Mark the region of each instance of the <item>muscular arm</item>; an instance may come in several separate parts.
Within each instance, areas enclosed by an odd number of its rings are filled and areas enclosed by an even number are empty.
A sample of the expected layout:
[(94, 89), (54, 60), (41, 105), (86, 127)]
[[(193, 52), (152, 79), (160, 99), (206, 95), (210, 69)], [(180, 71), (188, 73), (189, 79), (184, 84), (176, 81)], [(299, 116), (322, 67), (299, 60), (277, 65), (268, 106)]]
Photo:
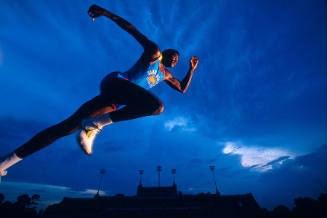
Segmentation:
[(189, 86), (193, 76), (194, 72), (197, 67), (198, 63), (198, 58), (194, 56), (193, 56), (191, 60), (190, 61), (190, 68), (187, 74), (182, 81), (177, 80), (179, 79), (174, 78), (170, 72), (166, 70), (165, 73), (165, 81), (169, 86), (178, 91), (182, 93), (185, 93)]
[(158, 47), (155, 43), (151, 41), (144, 35), (135, 28), (135, 26), (130, 23), (126, 20), (119, 16), (111, 12), (96, 5), (92, 5), (89, 10), (88, 12), (90, 16), (91, 16), (93, 20), (95, 17), (104, 16), (112, 20), (113, 21), (119, 26), (131, 35), (141, 44), (144, 49), (144, 52), (152, 58), (154, 59), (160, 56), (160, 51)]

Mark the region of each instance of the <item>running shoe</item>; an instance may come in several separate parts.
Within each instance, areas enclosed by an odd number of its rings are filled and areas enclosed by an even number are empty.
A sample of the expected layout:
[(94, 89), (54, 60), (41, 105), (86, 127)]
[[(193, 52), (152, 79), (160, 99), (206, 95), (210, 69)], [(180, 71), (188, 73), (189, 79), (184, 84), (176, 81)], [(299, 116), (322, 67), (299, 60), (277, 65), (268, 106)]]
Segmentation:
[(0, 177), (5, 176), (7, 175), (7, 171), (5, 170), (0, 170)]
[(102, 128), (100, 128), (93, 124), (93, 122), (91, 122), (86, 119), (81, 122), (81, 128), (78, 134), (77, 135), (77, 141), (79, 145), (85, 154), (89, 155), (92, 154), (93, 150), (93, 144), (96, 137), (100, 132)]

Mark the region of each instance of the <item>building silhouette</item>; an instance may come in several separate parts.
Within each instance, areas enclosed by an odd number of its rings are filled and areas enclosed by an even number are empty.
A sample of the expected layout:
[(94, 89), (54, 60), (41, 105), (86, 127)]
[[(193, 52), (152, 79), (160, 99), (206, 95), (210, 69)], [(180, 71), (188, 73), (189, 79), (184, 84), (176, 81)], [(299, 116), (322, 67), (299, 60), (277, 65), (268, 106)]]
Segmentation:
[[(181, 218), (188, 217), (205, 217), (209, 218), (214, 217), (261, 217), (263, 210), (261, 209), (251, 193), (242, 195), (228, 195), (224, 196), (219, 194), (217, 190), (215, 194), (205, 193), (194, 195), (184, 195), (178, 191), (177, 186), (174, 179), (172, 186), (160, 186), (160, 175), (159, 177), (158, 187), (146, 187), (142, 185), (141, 178), (135, 196), (125, 196), (121, 194), (114, 196), (101, 196), (97, 195), (93, 198), (64, 198), (59, 204), (55, 204), (48, 207), (43, 215), (45, 217), (152, 217), (177, 217)], [(140, 178), (143, 173), (140, 169)], [(173, 170), (173, 175), (177, 170)], [(161, 168), (158, 171), (160, 174)]]

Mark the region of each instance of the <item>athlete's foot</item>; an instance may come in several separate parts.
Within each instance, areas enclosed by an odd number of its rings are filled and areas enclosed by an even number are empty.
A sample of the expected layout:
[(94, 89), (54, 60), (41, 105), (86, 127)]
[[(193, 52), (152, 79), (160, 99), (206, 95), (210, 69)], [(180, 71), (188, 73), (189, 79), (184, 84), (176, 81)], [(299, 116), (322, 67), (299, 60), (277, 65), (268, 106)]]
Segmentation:
[(5, 176), (7, 175), (7, 171), (5, 170), (0, 170), (0, 177)]
[(77, 135), (77, 141), (84, 153), (88, 155), (92, 154), (93, 150), (93, 145), (96, 135), (102, 130), (91, 122), (87, 120), (83, 120), (81, 124), (81, 129)]

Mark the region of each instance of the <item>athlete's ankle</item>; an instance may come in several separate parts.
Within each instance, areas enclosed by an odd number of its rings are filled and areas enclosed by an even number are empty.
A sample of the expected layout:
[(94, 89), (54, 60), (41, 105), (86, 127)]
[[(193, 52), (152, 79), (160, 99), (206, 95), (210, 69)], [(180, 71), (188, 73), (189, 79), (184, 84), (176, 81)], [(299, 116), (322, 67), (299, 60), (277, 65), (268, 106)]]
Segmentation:
[(12, 166), (22, 160), (22, 158), (18, 157), (15, 152), (11, 152), (13, 153), (10, 153), (2, 158), (1, 157), (0, 164), (0, 171), (5, 171)]
[(96, 128), (100, 130), (104, 127), (113, 123), (112, 119), (110, 118), (110, 114), (105, 114), (97, 117), (91, 118), (86, 119), (82, 121), (82, 128), (85, 128), (83, 127), (88, 126)]

